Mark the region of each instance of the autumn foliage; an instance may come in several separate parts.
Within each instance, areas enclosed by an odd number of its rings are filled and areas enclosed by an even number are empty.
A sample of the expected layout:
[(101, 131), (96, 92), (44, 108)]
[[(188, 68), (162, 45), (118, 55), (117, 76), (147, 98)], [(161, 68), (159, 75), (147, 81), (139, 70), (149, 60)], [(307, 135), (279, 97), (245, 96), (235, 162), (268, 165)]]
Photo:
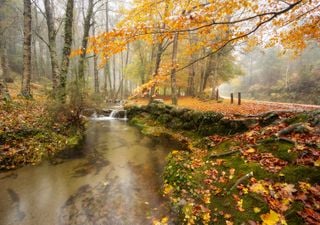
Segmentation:
[[(224, 1), (217, 0), (204, 2), (196, 0), (188, 1), (175, 1), (167, 0), (163, 1), (137, 0), (129, 10), (123, 10), (124, 18), (110, 31), (90, 38), (90, 46), (87, 51), (100, 55), (100, 61), (102, 66), (114, 55), (126, 49), (129, 43), (140, 40), (152, 46), (167, 40), (172, 41), (176, 32), (181, 43), (188, 39), (189, 34), (195, 36), (197, 41), (188, 45), (179, 55), (184, 56), (198, 53), (203, 49), (207, 49), (207, 53), (183, 65), (169, 63), (169, 69), (175, 67), (177, 72), (185, 69), (197, 62), (217, 53), (228, 46), (239, 45), (239, 49), (248, 51), (258, 44), (268, 47), (281, 44), (282, 48), (293, 48), (296, 54), (305, 48), (309, 40), (319, 40), (320, 35), (318, 27), (319, 23), (318, 0), (299, 0), (277, 1), (272, 0), (262, 1), (238, 1), (234, 0)], [(160, 71), (142, 87), (136, 92), (143, 92), (162, 82), (168, 82), (169, 71), (167, 62), (162, 62)], [(81, 54), (82, 49), (73, 51), (72, 55)]]

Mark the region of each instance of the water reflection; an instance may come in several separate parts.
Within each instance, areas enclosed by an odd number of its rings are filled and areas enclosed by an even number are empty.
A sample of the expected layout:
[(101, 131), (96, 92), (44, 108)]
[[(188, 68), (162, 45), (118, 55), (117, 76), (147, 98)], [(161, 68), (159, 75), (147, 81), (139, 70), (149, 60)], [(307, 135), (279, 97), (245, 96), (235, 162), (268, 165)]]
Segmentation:
[(31, 225), (43, 224), (80, 225), (93, 224), (128, 225), (151, 224), (152, 218), (160, 218), (168, 214), (167, 210), (159, 193), (159, 188), (161, 184), (160, 174), (164, 165), (164, 159), (168, 151), (168, 147), (143, 136), (134, 128), (128, 126), (122, 121), (112, 120), (108, 121), (91, 121), (87, 131), (85, 145), (77, 153), (75, 157), (57, 165), (50, 165), (44, 162), (41, 166), (23, 168), (13, 172), (0, 173), (0, 225), (21, 224)]

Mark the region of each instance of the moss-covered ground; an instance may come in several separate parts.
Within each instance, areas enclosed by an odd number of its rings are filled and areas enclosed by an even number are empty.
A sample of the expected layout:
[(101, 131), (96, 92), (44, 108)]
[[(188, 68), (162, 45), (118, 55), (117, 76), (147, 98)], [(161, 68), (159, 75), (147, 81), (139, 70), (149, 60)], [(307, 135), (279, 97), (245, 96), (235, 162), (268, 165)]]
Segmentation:
[[(173, 149), (167, 158), (167, 164), (163, 176), (164, 183), (162, 192), (170, 201), (172, 209), (180, 217), (176, 220), (178, 224), (264, 224), (268, 225), (287, 224), (320, 224), (320, 210), (319, 206), (320, 196), (320, 131), (320, 112), (304, 113), (281, 115), (278, 120), (267, 126), (263, 127), (258, 125), (246, 132), (228, 136), (213, 135), (209, 136), (200, 136), (191, 131), (170, 130), (146, 113), (135, 116), (130, 122), (138, 126), (144, 134), (154, 136), (166, 136), (185, 143), (185, 149)], [(297, 123), (305, 129), (295, 129)]]

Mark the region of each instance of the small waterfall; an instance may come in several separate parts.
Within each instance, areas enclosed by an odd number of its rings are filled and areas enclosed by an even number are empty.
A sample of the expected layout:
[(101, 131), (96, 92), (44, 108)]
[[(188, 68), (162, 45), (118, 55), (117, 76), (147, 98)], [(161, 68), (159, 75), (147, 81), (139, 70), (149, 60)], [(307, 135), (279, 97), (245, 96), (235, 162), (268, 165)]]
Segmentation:
[(91, 116), (91, 118), (97, 118), (98, 116), (96, 111), (94, 111), (94, 112)]
[(98, 116), (96, 112), (92, 114), (91, 119), (93, 120), (97, 120), (101, 121), (106, 120), (122, 120), (126, 121), (127, 119), (127, 111), (123, 109), (110, 109), (111, 112), (110, 113), (108, 116), (103, 116), (99, 115)]
[(113, 109), (109, 116), (111, 118), (117, 118), (115, 116), (118, 114), (119, 110), (117, 110)]

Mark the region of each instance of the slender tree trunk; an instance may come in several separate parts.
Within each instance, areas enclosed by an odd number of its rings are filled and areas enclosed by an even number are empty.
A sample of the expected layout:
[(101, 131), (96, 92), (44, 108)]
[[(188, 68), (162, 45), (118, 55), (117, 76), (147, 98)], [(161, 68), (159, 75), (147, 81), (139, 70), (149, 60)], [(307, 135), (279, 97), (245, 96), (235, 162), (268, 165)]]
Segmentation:
[(112, 89), (113, 97), (114, 99), (114, 96), (116, 93), (115, 94), (116, 90), (116, 60), (115, 56), (116, 55), (112, 56), (112, 62), (113, 66), (112, 64), (113, 74), (113, 83), (112, 87), (113, 85)]
[(0, 100), (3, 100), (8, 101), (11, 99), (9, 94), (7, 86), (6, 81), (8, 70), (8, 65), (7, 61), (6, 48), (4, 43), (4, 40), (0, 40), (0, 79)]
[(30, 85), (31, 79), (31, 33), (32, 29), (31, 6), (31, 0), (24, 0), (24, 33), (23, 54), (23, 69), (22, 80), (21, 91), (21, 95), (27, 98), (32, 98)]
[[(198, 90), (200, 94), (203, 93), (204, 89), (203, 91), (203, 87), (204, 79), (205, 75), (208, 62), (208, 59), (206, 59), (205, 61), (204, 59), (204, 64), (201, 68), (201, 74), (199, 84), (199, 88)], [(203, 49), (203, 53), (201, 54), (205, 55), (206, 53), (205, 49)]]
[(9, 82), (9, 80), (13, 80), (10, 78), (9, 71), (9, 66), (7, 50), (7, 45), (6, 40), (2, 40), (0, 44), (0, 51), (1, 51), (0, 55), (1, 59), (1, 63), (3, 74), (4, 75), (2, 75), (5, 82)]
[[(38, 79), (45, 74), (46, 74), (46, 72), (44, 68), (46, 68), (44, 59), (43, 58), (43, 49), (47, 47), (45, 47), (43, 46), (42, 41), (38, 39), (35, 39), (35, 47), (34, 45), (35, 51), (38, 47), (39, 51), (37, 55), (37, 60), (36, 58), (37, 65)], [(38, 13), (37, 8), (34, 9), (35, 15), (35, 21), (36, 31), (39, 35), (41, 32), (41, 30), (39, 26), (40, 26), (38, 17)]]
[(178, 43), (178, 35), (180, 35), (176, 32), (174, 36), (173, 47), (172, 58), (172, 62), (171, 79), (171, 91), (172, 103), (173, 105), (177, 105), (178, 103), (177, 93), (176, 76), (176, 67), (177, 61)]
[[(189, 96), (194, 96), (195, 92), (195, 81), (194, 83), (195, 75), (195, 64), (192, 64), (189, 70), (188, 82), (187, 89), (187, 93), (185, 93)], [(189, 43), (191, 47), (193, 43), (192, 37), (192, 35), (190, 32), (189, 34)], [(196, 59), (195, 58), (194, 53), (193, 55), (192, 53), (190, 58), (192, 62)]]
[(74, 4), (74, 0), (68, 0), (67, 5), (65, 17), (64, 34), (64, 43), (62, 59), (61, 64), (61, 69), (59, 87), (59, 97), (62, 102), (64, 102), (66, 97), (66, 89), (67, 77), (70, 61), (70, 55), (72, 46), (73, 36), (73, 16)]
[[(165, 50), (163, 45), (164, 45), (163, 40), (157, 44), (156, 50), (157, 49), (155, 65), (153, 77), (154, 79), (158, 74), (159, 70), (161, 61), (161, 58), (164, 51)], [(164, 18), (167, 18), (169, 14), (169, 5), (171, 1), (169, 0), (165, 0)], [(151, 87), (149, 99), (149, 104), (152, 102), (155, 94), (155, 85), (154, 85)], [(165, 27), (165, 23), (162, 23), (161, 28), (164, 29)]]
[[(153, 78), (155, 78), (158, 74), (160, 66), (162, 54), (163, 52), (162, 42), (159, 42), (157, 45), (157, 49), (155, 65), (154, 69)], [(152, 102), (155, 94), (155, 85), (154, 85), (151, 87), (149, 99), (149, 105)]]
[(93, 0), (89, 0), (89, 4), (86, 15), (84, 21), (84, 31), (82, 40), (82, 44), (81, 46), (82, 52), (80, 56), (78, 69), (79, 71), (79, 77), (80, 81), (84, 84), (85, 78), (85, 63), (86, 53), (88, 42), (89, 33), (91, 25), (91, 21), (93, 14), (93, 6), (94, 8)]
[(203, 91), (205, 90), (207, 86), (208, 78), (209, 78), (212, 71), (212, 61), (213, 55), (211, 55), (208, 59), (208, 61), (206, 65), (205, 71), (203, 79), (203, 83), (202, 90)]
[(49, 0), (44, 0), (46, 17), (47, 24), (48, 30), (49, 50), (51, 62), (52, 77), (52, 81), (53, 95), (56, 96), (58, 85), (58, 81), (59, 77), (58, 76), (59, 72), (58, 61), (56, 46), (56, 29), (55, 29), (53, 13), (52, 4)]
[[(104, 71), (104, 90), (106, 95), (108, 95), (108, 82), (109, 84), (109, 91), (111, 94), (111, 89), (112, 89), (111, 85), (110, 68), (110, 64), (109, 60), (108, 60), (105, 66)], [(106, 32), (109, 32), (109, 0), (107, 0), (105, 1), (106, 9)]]
[[(97, 54), (94, 53), (93, 61), (94, 63), (94, 89), (95, 93), (99, 93), (99, 79), (98, 62), (98, 58)], [(95, 36), (95, 23), (93, 20), (92, 32), (93, 30), (93, 36)]]
[[(37, 50), (37, 39), (35, 35), (33, 35), (32, 38), (32, 58), (32, 80), (39, 80), (39, 69), (38, 58), (39, 58)], [(38, 30), (38, 16), (36, 7), (33, 7), (34, 23), (35, 30), (39, 33)]]
[(214, 72), (212, 76), (212, 84), (211, 99), (214, 99), (216, 96), (217, 81), (218, 77), (218, 65), (219, 67), (218, 61), (219, 57), (218, 59), (218, 54), (215, 54), (215, 63)]

